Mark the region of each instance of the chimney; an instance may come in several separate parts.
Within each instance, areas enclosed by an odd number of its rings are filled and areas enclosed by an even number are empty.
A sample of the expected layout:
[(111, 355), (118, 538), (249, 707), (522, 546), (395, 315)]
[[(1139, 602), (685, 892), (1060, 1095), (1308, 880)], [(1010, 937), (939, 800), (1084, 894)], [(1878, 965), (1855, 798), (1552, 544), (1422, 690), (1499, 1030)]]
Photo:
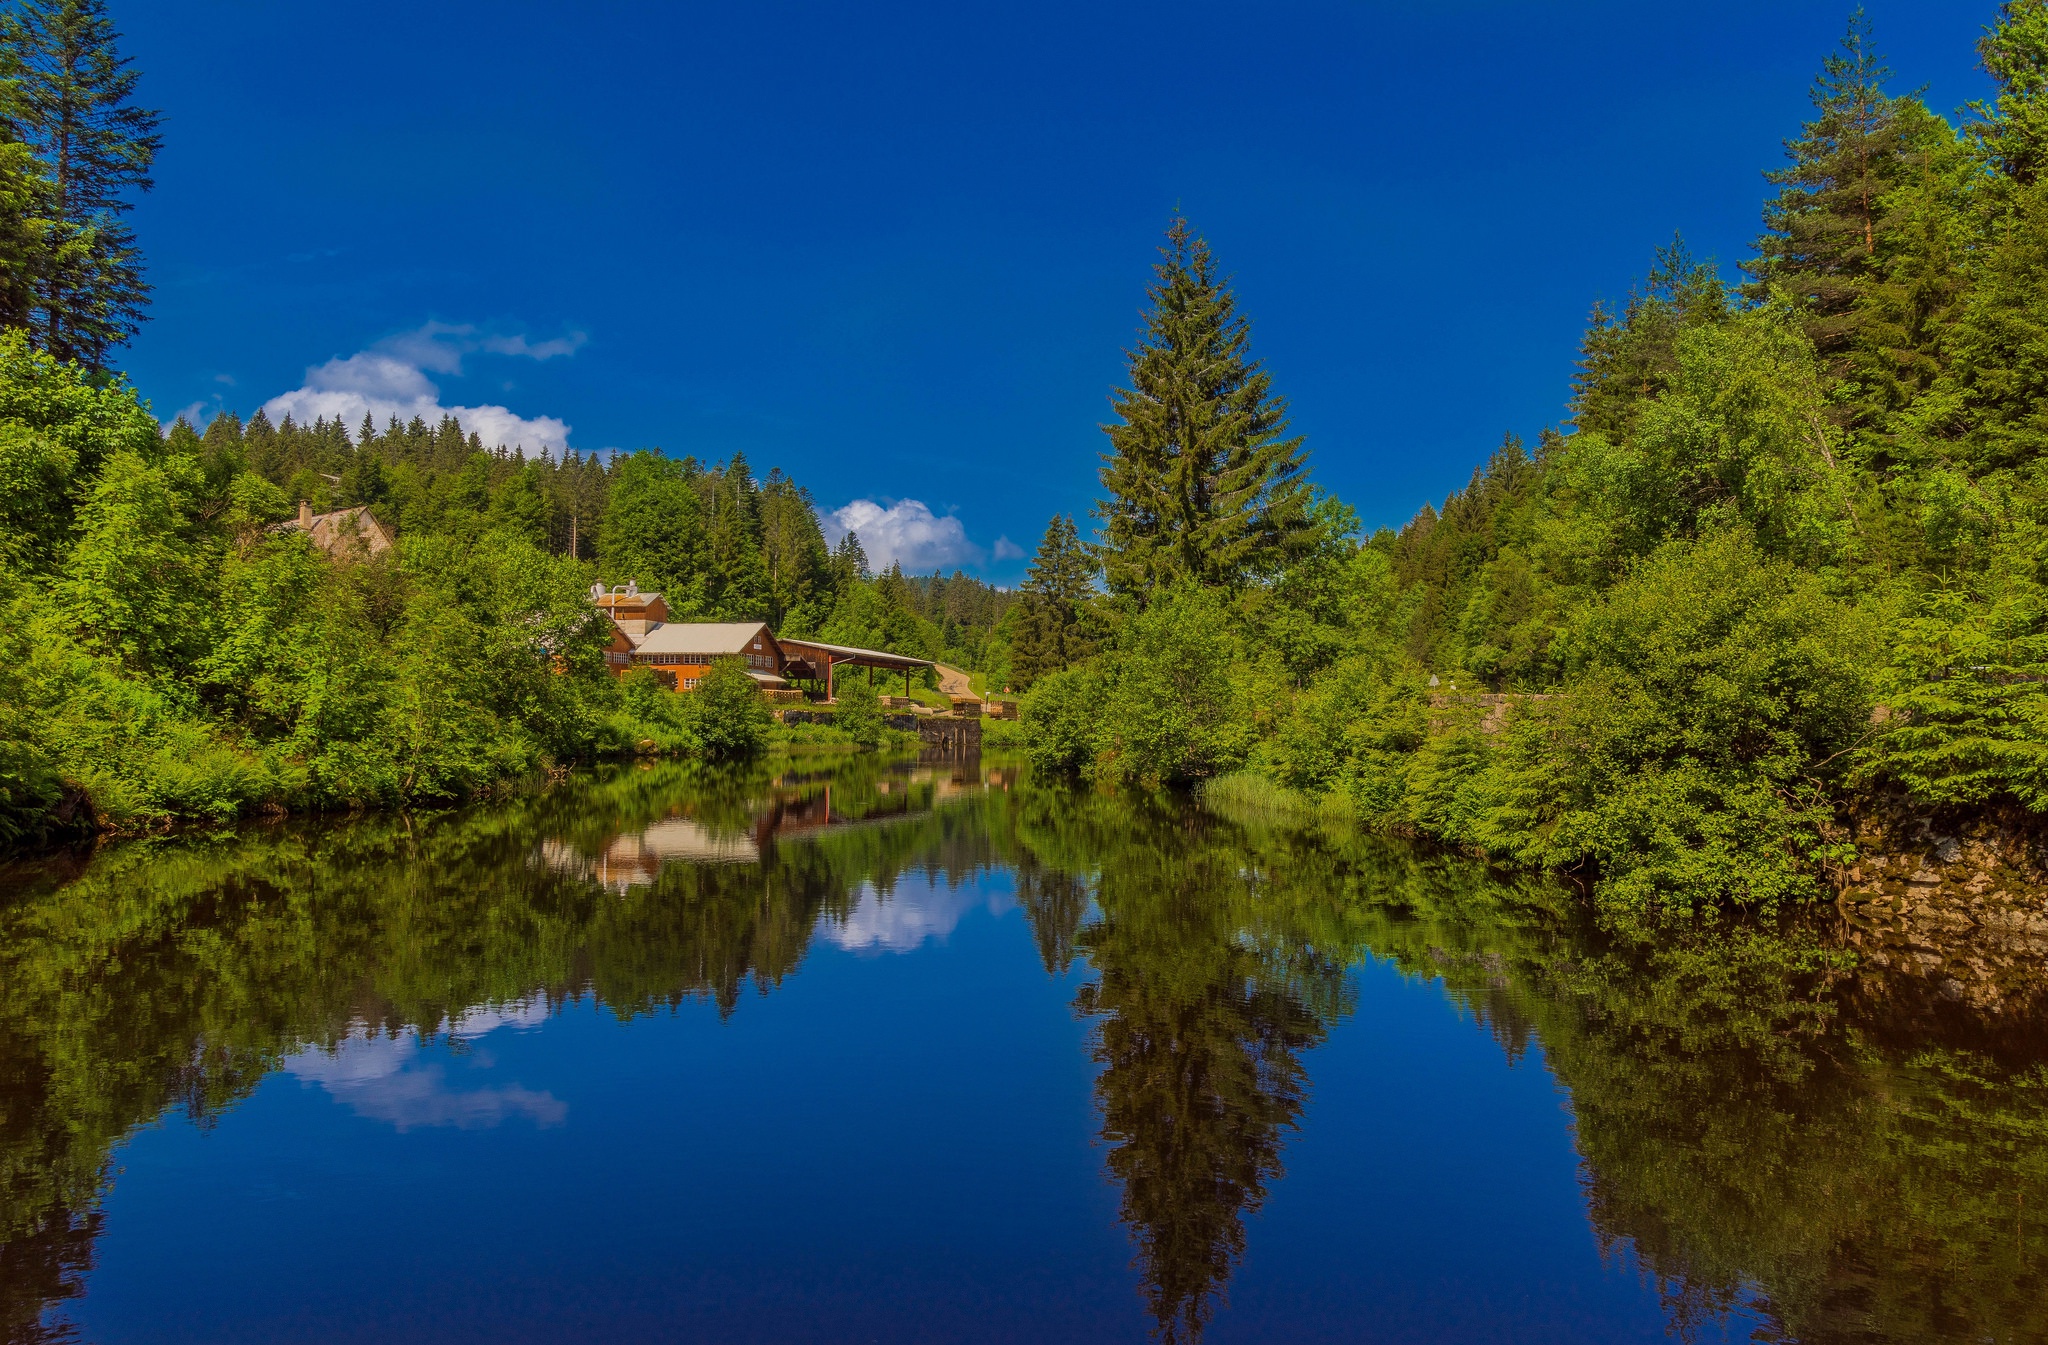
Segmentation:
[(298, 523), (301, 529), (310, 529), (313, 517), (309, 501), (300, 500), (298, 510)]

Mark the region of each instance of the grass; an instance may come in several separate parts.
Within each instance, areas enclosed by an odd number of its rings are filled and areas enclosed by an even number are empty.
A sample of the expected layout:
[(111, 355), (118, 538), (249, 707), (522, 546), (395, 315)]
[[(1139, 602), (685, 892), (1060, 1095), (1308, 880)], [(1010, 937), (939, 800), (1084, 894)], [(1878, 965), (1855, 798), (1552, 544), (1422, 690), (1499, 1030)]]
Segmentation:
[(1317, 796), (1293, 790), (1253, 771), (1239, 771), (1204, 782), (1196, 792), (1204, 807), (1229, 820), (1245, 824), (1282, 825), (1336, 824), (1347, 825), (1355, 821), (1355, 811), (1349, 798), (1341, 793)]
[(984, 748), (1024, 748), (1027, 744), (1023, 723), (1016, 720), (1001, 720), (985, 717), (982, 721), (982, 744)]

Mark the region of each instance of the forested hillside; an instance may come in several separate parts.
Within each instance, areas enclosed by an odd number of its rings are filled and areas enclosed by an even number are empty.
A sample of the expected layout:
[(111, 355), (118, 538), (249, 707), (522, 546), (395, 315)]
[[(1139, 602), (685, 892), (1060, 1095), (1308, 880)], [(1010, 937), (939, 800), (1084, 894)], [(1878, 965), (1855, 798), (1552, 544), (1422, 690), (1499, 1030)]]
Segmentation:
[[(0, 570), (0, 848), (100, 826), (457, 797), (509, 776), (657, 744), (707, 750), (751, 740), (693, 730), (694, 707), (646, 685), (619, 686), (604, 671), (605, 624), (588, 599), (589, 585), (631, 582), (666, 592), (675, 619), (767, 619), (778, 631), (980, 665), (1001, 661), (1007, 596), (968, 576), (874, 574), (856, 535), (829, 549), (811, 496), (778, 470), (759, 478), (740, 455), (717, 465), (652, 452), (534, 457), (483, 442), (456, 422), (351, 426), (223, 415), (204, 426), (161, 426), (112, 365), (146, 313), (149, 290), (137, 239), (123, 221), (159, 150), (158, 113), (136, 105), (137, 79), (101, 0), (21, 0), (0, 25)], [(337, 561), (288, 528), (302, 501), (317, 511), (366, 504), (397, 539), (392, 551)]]
[[(1769, 172), (1755, 253), (1735, 277), (1671, 244), (1624, 304), (1593, 309), (1564, 422), (1525, 443), (1510, 436), (1462, 489), (1397, 532), (1360, 537), (1349, 510), (1308, 486), (1306, 461), (1208, 248), (1181, 223), (1170, 234), (1104, 460), (1100, 598), (1033, 576), (1020, 607), (1046, 629), (1108, 641), (1099, 653), (1036, 665), (1027, 719), (1039, 760), (1109, 780), (1191, 780), (1246, 768), (1369, 823), (1432, 835), (1512, 861), (1596, 875), (1608, 902), (1772, 902), (1813, 894), (1850, 855), (1838, 823), (1850, 810), (1889, 799), (1926, 809), (2048, 811), (2048, 180), (2048, 3), (2010, 0), (1978, 47), (1999, 94), (1953, 123), (1892, 83), (1860, 11), (1813, 86), (1813, 113)], [(1057, 573), (1066, 547), (1050, 534), (1038, 566)]]

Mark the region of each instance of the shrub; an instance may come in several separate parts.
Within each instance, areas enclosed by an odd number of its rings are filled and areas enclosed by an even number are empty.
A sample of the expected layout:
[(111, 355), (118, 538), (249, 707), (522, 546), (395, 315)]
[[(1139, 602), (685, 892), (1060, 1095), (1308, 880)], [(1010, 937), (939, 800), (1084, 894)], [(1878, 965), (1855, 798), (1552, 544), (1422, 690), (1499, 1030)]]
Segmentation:
[(1145, 610), (1127, 619), (1103, 665), (1105, 693), (1101, 702), (1093, 773), (1102, 779), (1155, 783), (1181, 782), (1212, 776), (1243, 763), (1258, 737), (1252, 711), (1257, 670), (1247, 663), (1239, 634), (1218, 592), (1183, 586), (1157, 596)]
[(1870, 637), (1863, 615), (1829, 596), (1817, 578), (1762, 556), (1745, 532), (1729, 531), (1662, 547), (1583, 615), (1569, 637), (1572, 673), (1562, 698), (1518, 713), (1484, 773), (1484, 813), (1453, 797), (1445, 804), (1472, 841), (1533, 864), (1597, 867), (1604, 902), (1636, 907), (1657, 900), (1684, 907), (1723, 899), (1762, 905), (1816, 893), (1815, 866), (1830, 853), (1822, 832), (1831, 810), (1823, 790), (1868, 722)]
[(702, 677), (696, 690), (686, 696), (686, 723), (702, 755), (715, 759), (739, 759), (758, 755), (765, 747), (773, 717), (756, 683), (738, 658), (722, 658)]
[(1100, 710), (1100, 687), (1092, 665), (1059, 670), (1040, 679), (1022, 699), (1020, 723), (1033, 764), (1046, 771), (1071, 774), (1085, 770), (1094, 759), (1097, 721)]
[(835, 684), (835, 713), (833, 723), (844, 732), (851, 741), (864, 750), (875, 750), (887, 739), (888, 733), (877, 694), (872, 684), (863, 678), (849, 676)]

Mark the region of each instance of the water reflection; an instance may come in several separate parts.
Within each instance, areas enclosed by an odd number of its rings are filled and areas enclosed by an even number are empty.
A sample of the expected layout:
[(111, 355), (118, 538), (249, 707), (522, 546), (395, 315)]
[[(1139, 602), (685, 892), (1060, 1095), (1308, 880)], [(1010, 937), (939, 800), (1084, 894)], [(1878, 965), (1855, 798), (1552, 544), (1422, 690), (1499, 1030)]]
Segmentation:
[(852, 908), (842, 916), (822, 916), (817, 933), (823, 940), (848, 951), (908, 953), (931, 941), (943, 942), (968, 912), (980, 907), (999, 917), (1015, 907), (999, 894), (988, 895), (972, 889), (901, 885), (887, 891), (865, 883)]
[(215, 1118), (277, 1070), (391, 1127), (572, 1126), (567, 1104), (543, 1088), (452, 1065), (443, 1044), (532, 1029), (567, 1001), (594, 1001), (621, 1018), (704, 999), (728, 1016), (798, 971), (815, 940), (860, 951), (903, 951), (947, 938), (978, 903), (1020, 907), (1048, 974), (1085, 973), (1073, 1008), (1090, 1023), (1100, 1135), (1156, 1336), (1192, 1342), (1223, 1312), (1253, 1214), (1284, 1174), (1287, 1140), (1302, 1125), (1315, 1047), (1356, 1008), (1354, 968), (1373, 958), (1434, 981), (1513, 1058), (1536, 1051), (1571, 1096), (1591, 1227), (1609, 1251), (1652, 1276), (1681, 1335), (1752, 1316), (1764, 1338), (1813, 1341), (2048, 1340), (2048, 1065), (2038, 1001), (1975, 1008), (1858, 961), (1828, 922), (1767, 928), (1597, 929), (1565, 892), (1384, 842), (1260, 828), (1175, 803), (1035, 787), (1010, 767), (858, 760), (727, 773), (666, 766), (580, 782), (446, 818), (277, 827), (223, 842), (113, 848), (87, 862), (17, 870), (0, 913), (0, 1327), (8, 1341), (58, 1338), (60, 1306), (88, 1272), (115, 1145), (168, 1110)]
[[(428, 1055), (427, 1040), (417, 1028), (386, 1031), (366, 1023), (356, 1023), (339, 1040), (327, 1045), (311, 1045), (282, 1059), (280, 1068), (305, 1084), (319, 1087), (359, 1116), (389, 1124), (401, 1132), (418, 1127), (486, 1128), (519, 1117), (543, 1127), (561, 1125), (567, 1116), (566, 1104), (545, 1090), (532, 1090), (516, 1083), (498, 1087), (462, 1088), (449, 1083), (445, 1062)], [(473, 1044), (497, 1030), (531, 1028), (545, 1021), (554, 1010), (543, 998), (505, 1006), (477, 1006), (442, 1022), (439, 1035), (450, 1041)]]

